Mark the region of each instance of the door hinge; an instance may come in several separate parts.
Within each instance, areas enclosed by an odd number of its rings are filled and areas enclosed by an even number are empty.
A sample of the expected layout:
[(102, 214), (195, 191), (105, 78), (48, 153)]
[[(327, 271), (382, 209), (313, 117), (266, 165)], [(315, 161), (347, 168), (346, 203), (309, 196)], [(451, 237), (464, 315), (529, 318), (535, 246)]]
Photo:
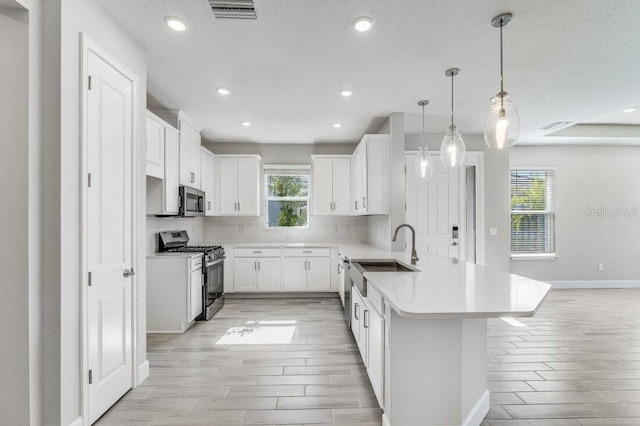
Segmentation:
[(404, 169), (405, 175), (407, 172), (407, 168), (405, 165)]
[(90, 76), (92, 75), (88, 76), (88, 90), (92, 90), (92, 76)]
[(90, 172), (89, 174), (88, 172), (88, 187), (91, 187), (92, 185), (91, 177), (92, 177)]
[(92, 286), (92, 272), (88, 272), (88, 286)]
[(93, 380), (92, 375), (92, 370), (89, 370), (89, 375), (88, 373), (89, 380), (89, 384), (92, 384)]

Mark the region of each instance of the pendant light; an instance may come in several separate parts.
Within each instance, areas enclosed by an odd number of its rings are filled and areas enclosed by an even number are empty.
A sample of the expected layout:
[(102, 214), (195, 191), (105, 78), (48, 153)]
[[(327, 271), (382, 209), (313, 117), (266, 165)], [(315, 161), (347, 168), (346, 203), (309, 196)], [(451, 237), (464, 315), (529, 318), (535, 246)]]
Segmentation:
[(425, 141), (425, 112), (424, 110), (425, 106), (429, 104), (429, 100), (418, 100), (418, 105), (422, 107), (422, 146), (419, 147), (419, 152), (416, 158), (415, 163), (415, 172), (418, 178), (425, 179), (433, 175), (433, 162), (429, 154), (428, 147)]
[(441, 144), (440, 153), (441, 160), (445, 166), (452, 167), (461, 166), (464, 162), (464, 158), (466, 151), (465, 144), (457, 128), (454, 123), (454, 77), (461, 71), (457, 68), (453, 68), (446, 71), (445, 75), (451, 78), (451, 124)]
[(518, 112), (508, 93), (504, 91), (503, 82), (503, 29), (511, 20), (513, 16), (509, 13), (505, 13), (495, 17), (491, 22), (492, 26), (500, 29), (500, 91), (491, 101), (490, 111), (485, 123), (484, 134), (485, 142), (489, 148), (498, 149), (502, 149), (512, 147), (516, 142), (519, 135), (520, 121)]

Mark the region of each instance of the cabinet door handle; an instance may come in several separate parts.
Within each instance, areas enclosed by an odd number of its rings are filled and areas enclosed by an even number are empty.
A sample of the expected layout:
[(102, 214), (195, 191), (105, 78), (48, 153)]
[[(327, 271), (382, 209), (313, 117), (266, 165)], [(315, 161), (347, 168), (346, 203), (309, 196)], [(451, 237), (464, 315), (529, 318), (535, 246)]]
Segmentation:
[(254, 271), (257, 271), (257, 261), (254, 261)]
[(236, 201), (234, 204), (234, 211), (237, 211), (238, 209), (238, 204)]
[(362, 201), (363, 207), (363, 208), (367, 208), (366, 202), (366, 198), (368, 197), (363, 197), (363, 203)]
[(207, 210), (211, 210), (211, 201), (207, 201)]
[(360, 319), (359, 318), (359, 304), (357, 303), (355, 303), (354, 308), (354, 315), (356, 320)]
[(195, 182), (195, 174), (194, 172), (190, 172), (190, 182), (193, 183)]
[(238, 211), (242, 210), (241, 209), (241, 205), (239, 201), (238, 203)]
[(370, 314), (369, 310), (364, 310), (364, 328), (369, 328), (369, 318)]
[(355, 210), (358, 210), (358, 202), (356, 199), (355, 204)]
[(260, 261), (257, 262), (258, 266), (258, 271), (262, 270), (261, 269)]

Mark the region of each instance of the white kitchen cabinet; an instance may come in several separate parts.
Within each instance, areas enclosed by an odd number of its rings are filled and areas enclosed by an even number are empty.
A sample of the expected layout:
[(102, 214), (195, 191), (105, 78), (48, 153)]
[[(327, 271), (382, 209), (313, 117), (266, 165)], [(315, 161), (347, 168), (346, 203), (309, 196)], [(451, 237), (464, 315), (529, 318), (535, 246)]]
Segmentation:
[(384, 381), (384, 336), (385, 330), (383, 313), (378, 311), (375, 304), (369, 297), (377, 294), (377, 292), (369, 286), (368, 291), (366, 316), (363, 325), (367, 331), (367, 372), (373, 389), (380, 406), (384, 407), (383, 395)]
[(261, 157), (257, 155), (238, 156), (222, 155), (216, 155), (216, 184), (218, 188), (217, 206), (216, 208), (219, 215), (228, 216), (259, 216), (260, 212), (259, 198), (260, 194), (260, 163)]
[(366, 303), (356, 287), (352, 287), (352, 309), (351, 328), (365, 367), (367, 366), (367, 355), (368, 351), (367, 348), (368, 334), (365, 325), (365, 312), (367, 309)]
[(283, 291), (329, 291), (331, 287), (331, 273), (330, 248), (285, 248), (283, 252), (284, 254), (283, 267)]
[(281, 262), (280, 253), (280, 249), (246, 248), (234, 249), (234, 289), (238, 292), (275, 292), (280, 291), (280, 268)]
[(201, 149), (201, 187), (205, 194), (205, 216), (214, 216), (214, 194), (215, 190), (214, 179), (214, 154), (207, 149), (203, 147)]
[(164, 179), (164, 158), (165, 154), (164, 143), (164, 126), (161, 120), (156, 116), (150, 112), (147, 112), (146, 127), (146, 172), (147, 176), (152, 176), (160, 179)]
[(351, 156), (329, 156), (319, 155), (317, 156), (312, 156), (313, 166), (313, 194), (314, 214), (318, 216), (329, 215), (350, 215), (351, 183)]
[(203, 292), (202, 288), (203, 284), (202, 268), (201, 265), (195, 269), (191, 271), (190, 276), (190, 292), (189, 315), (189, 320), (192, 321), (198, 316), (202, 313), (203, 305)]
[(352, 156), (351, 182), (352, 190), (351, 194), (352, 198), (351, 211), (352, 215), (366, 215), (389, 214), (389, 160), (390, 156), (389, 135), (370, 134), (372, 135), (364, 135), (354, 152)]
[(202, 254), (191, 255), (172, 254), (168, 255), (147, 255), (147, 305), (146, 311), (147, 332), (168, 333), (182, 333), (192, 325), (194, 320), (202, 311)]
[(356, 287), (352, 287), (351, 300), (352, 307), (351, 312), (351, 328), (373, 389), (380, 406), (384, 408), (383, 393), (384, 386), (385, 326), (382, 310), (382, 299), (374, 288), (368, 286), (367, 297), (363, 297)]
[[(179, 197), (178, 192), (179, 188), (178, 179), (179, 134), (178, 130), (149, 111), (147, 117), (147, 131), (148, 145), (147, 154), (149, 154), (149, 138), (152, 139), (151, 144), (154, 146), (153, 151), (157, 151), (155, 147), (158, 143), (163, 154), (154, 154), (154, 158), (160, 155), (163, 159), (162, 174), (158, 180), (158, 176), (149, 174), (149, 161), (147, 161), (147, 174), (154, 177), (147, 179), (147, 214), (162, 215), (173, 215), (178, 213), (179, 207)], [(154, 165), (151, 170), (157, 169)]]
[(179, 142), (180, 148), (179, 156), (180, 160), (180, 184), (198, 189), (201, 189), (201, 135), (195, 126), (185, 120), (179, 120), (180, 138)]

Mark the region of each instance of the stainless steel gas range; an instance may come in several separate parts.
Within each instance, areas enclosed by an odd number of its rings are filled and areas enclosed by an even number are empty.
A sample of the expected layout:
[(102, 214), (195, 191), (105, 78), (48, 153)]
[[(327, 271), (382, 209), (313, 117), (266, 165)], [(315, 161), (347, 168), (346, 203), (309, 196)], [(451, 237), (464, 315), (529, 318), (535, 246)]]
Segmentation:
[(208, 320), (224, 305), (224, 268), (225, 252), (223, 247), (218, 245), (188, 245), (189, 239), (187, 232), (183, 230), (178, 231), (159, 232), (159, 251), (166, 254), (174, 253), (178, 254), (189, 253), (202, 253), (202, 312), (195, 320)]

